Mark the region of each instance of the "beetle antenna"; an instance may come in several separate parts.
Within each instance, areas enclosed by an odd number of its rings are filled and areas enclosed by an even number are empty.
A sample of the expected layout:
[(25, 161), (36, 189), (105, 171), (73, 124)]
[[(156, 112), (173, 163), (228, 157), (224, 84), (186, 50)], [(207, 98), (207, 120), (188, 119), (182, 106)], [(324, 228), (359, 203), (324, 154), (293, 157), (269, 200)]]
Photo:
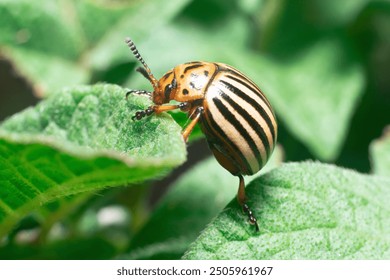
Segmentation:
[(152, 73), (150, 69), (138, 51), (134, 43), (131, 39), (127, 37), (125, 40), (126, 43), (132, 52), (135, 57), (143, 66), (145, 71), (141, 70), (142, 68), (136, 70), (139, 72), (145, 77), (149, 80), (155, 90), (157, 90), (158, 85), (158, 81), (157, 80)]

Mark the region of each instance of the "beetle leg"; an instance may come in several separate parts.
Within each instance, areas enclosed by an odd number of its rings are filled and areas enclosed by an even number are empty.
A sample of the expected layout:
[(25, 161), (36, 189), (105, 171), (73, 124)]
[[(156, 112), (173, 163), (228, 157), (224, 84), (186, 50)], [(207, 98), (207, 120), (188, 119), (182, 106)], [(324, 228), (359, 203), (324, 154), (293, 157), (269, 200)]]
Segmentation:
[(144, 90), (131, 90), (127, 92), (126, 95), (126, 100), (130, 94), (145, 95), (151, 96), (152, 94), (151, 92)]
[(153, 106), (151, 106), (146, 109), (141, 111), (137, 111), (133, 117), (132, 118), (133, 121), (137, 120), (141, 120), (143, 117), (151, 115), (154, 111)]
[(183, 111), (184, 111), (188, 110), (189, 106), (189, 103), (185, 102), (175, 105), (157, 105), (151, 106), (144, 110), (138, 111), (135, 114), (132, 118), (132, 120), (141, 120), (143, 117), (148, 116), (154, 113), (161, 113), (167, 111), (171, 111), (176, 109), (180, 109)]
[(203, 111), (203, 109), (202, 107), (198, 107), (194, 113), (193, 113), (191, 117), (191, 121), (185, 128), (182, 132), (182, 135), (186, 143), (188, 140), (188, 138), (196, 124), (198, 122)]
[(250, 224), (254, 225), (256, 229), (257, 233), (259, 231), (259, 227), (257, 221), (257, 220), (253, 214), (252, 210), (249, 207), (246, 202), (245, 187), (244, 179), (242, 175), (238, 175), (240, 181), (239, 183), (239, 187), (238, 191), (237, 196), (238, 201), (241, 206), (243, 210), (248, 216)]
[(167, 111), (171, 111), (177, 109), (181, 108), (180, 107), (180, 103), (179, 105), (158, 105), (152, 106), (154, 111), (154, 113), (161, 113)]

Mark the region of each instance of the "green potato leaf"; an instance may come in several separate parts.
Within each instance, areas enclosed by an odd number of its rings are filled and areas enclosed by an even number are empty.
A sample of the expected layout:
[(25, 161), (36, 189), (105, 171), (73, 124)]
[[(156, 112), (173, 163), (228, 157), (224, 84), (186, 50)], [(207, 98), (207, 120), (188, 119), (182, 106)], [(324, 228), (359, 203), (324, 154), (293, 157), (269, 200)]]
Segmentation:
[(37, 105), (11, 117), (0, 125), (0, 235), (4, 234), (26, 214), (37, 207), (58, 198), (86, 191), (94, 191), (110, 186), (118, 186), (141, 181), (162, 175), (183, 162), (186, 157), (185, 145), (180, 133), (181, 129), (167, 113), (134, 122), (131, 118), (137, 110), (143, 109), (150, 105), (150, 99), (140, 96), (129, 96), (128, 100), (125, 99), (126, 90), (117, 86), (101, 84), (103, 85), (76, 87), (65, 89)]
[(352, 171), (325, 164), (310, 162), (286, 164), (252, 181), (247, 188), (249, 202), (259, 221), (260, 232), (256, 233), (238, 206), (233, 200), (202, 233), (185, 254), (183, 259), (390, 259), (390, 208), (388, 202), (390, 198), (390, 182), (388, 178), (360, 174)]

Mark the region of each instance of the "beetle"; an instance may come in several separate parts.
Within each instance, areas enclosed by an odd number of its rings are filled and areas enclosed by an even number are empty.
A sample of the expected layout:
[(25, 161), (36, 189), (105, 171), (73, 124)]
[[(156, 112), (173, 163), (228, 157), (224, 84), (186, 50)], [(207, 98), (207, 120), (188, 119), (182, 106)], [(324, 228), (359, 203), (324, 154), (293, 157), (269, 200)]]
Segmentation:
[[(265, 95), (255, 83), (238, 70), (226, 64), (222, 63), (195, 61), (178, 65), (169, 71), (158, 81), (153, 75), (150, 69), (138, 51), (134, 43), (130, 38), (126, 38), (126, 43), (135, 57), (143, 66), (136, 69), (150, 82), (153, 88), (152, 92), (144, 90), (132, 90), (126, 93), (126, 97), (130, 94), (144, 94), (149, 96), (155, 104), (143, 110), (137, 111), (131, 119), (140, 120), (147, 116), (177, 109), (187, 113), (190, 120), (189, 124), (182, 130), (182, 135), (186, 143), (194, 126), (198, 123), (205, 136), (209, 146), (219, 164), (239, 179), (237, 198), (238, 202), (248, 217), (250, 223), (259, 231), (257, 220), (247, 203), (247, 198), (245, 192), (245, 184), (243, 175), (252, 175), (259, 171), (266, 163), (275, 147), (277, 136), (277, 121), (273, 110)], [(179, 104), (167, 104), (173, 99)]]

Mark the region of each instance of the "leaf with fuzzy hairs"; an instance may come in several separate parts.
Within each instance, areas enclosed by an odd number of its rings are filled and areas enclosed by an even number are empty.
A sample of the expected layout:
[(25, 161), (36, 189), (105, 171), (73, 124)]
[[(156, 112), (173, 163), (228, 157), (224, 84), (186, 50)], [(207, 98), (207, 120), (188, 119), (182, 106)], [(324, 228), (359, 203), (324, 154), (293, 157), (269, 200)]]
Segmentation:
[(384, 177), (365, 175), (331, 165), (309, 162), (286, 164), (252, 181), (247, 188), (247, 193), (254, 211), (259, 221), (260, 232), (256, 233), (244, 217), (236, 202), (232, 201), (202, 233), (185, 254), (183, 259), (390, 259), (390, 208), (388, 202), (390, 198), (390, 180)]
[(35, 106), (13, 116), (0, 125), (0, 131), (0, 235), (4, 234), (26, 214), (32, 210), (50, 201), (66, 196), (87, 191), (94, 191), (110, 186), (118, 186), (141, 181), (162, 175), (186, 160), (186, 147), (181, 135), (181, 129), (168, 114), (163, 114), (135, 122), (130, 119), (136, 111), (147, 107), (151, 103), (147, 98), (139, 96), (130, 96), (128, 100), (125, 99), (126, 90), (114, 85), (96, 85), (70, 88), (52, 96)]

